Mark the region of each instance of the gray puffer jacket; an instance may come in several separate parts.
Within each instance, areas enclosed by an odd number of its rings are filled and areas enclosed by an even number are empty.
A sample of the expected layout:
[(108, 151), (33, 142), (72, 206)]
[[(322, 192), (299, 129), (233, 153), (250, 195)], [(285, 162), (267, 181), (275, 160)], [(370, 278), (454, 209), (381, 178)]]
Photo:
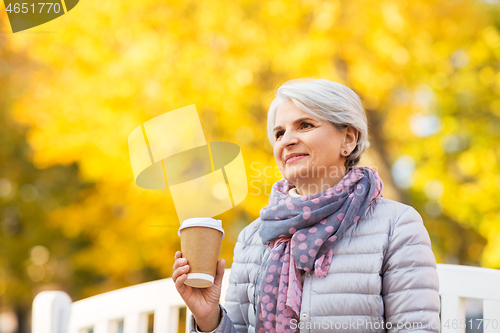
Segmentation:
[[(431, 248), (430, 238), (419, 213), (412, 207), (384, 198), (379, 198), (370, 207), (366, 215), (355, 224), (351, 226), (333, 247), (334, 254), (328, 274), (325, 278), (319, 278), (310, 272), (304, 277), (300, 321), (291, 326), (303, 332), (423, 332), (440, 332), (440, 301), (438, 293), (438, 278), (435, 258)], [(257, 272), (268, 250), (262, 243), (258, 232), (262, 222), (259, 217), (240, 233), (234, 252), (234, 257), (222, 320), (216, 332), (255, 332), (255, 296)], [(196, 333), (194, 320), (191, 316), (191, 331)]]

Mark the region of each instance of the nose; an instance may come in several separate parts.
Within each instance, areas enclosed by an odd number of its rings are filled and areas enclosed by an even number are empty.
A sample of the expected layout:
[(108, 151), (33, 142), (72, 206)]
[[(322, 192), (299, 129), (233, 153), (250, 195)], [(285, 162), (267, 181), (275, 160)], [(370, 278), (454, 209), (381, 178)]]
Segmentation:
[(297, 144), (299, 141), (297, 137), (294, 132), (288, 131), (283, 134), (283, 135), (280, 142), (281, 147), (284, 148)]

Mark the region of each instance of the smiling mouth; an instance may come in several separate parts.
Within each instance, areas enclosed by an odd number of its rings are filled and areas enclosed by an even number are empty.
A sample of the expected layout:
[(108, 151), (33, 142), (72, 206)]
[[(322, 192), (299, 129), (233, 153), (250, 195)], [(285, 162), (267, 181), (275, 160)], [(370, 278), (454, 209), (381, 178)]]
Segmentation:
[(295, 161), (299, 160), (308, 156), (310, 155), (305, 154), (304, 155), (300, 155), (296, 156), (293, 157), (288, 159), (285, 163), (288, 164), (293, 163)]

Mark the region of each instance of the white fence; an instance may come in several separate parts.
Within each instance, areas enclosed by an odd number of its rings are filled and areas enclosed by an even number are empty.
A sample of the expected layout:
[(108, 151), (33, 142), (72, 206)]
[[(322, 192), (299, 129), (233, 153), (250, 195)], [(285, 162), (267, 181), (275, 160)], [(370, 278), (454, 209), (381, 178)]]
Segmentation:
[[(161, 280), (145, 283), (113, 291), (78, 301), (73, 303), (66, 293), (59, 291), (45, 291), (37, 295), (33, 303), (32, 333), (155, 333), (178, 332), (180, 314), (185, 312), (185, 318), (189, 318), (190, 314), (176, 290), (172, 280), (169, 278)], [(491, 269), (445, 264), (438, 264), (438, 272), (440, 284), (441, 310), (441, 333), (465, 333), (465, 326), (460, 323), (465, 321), (465, 298), (483, 299), (483, 333), (500, 333), (500, 271)], [(221, 304), (225, 297), (230, 270), (227, 269), (224, 276)], [(180, 329), (187, 332), (187, 327)]]

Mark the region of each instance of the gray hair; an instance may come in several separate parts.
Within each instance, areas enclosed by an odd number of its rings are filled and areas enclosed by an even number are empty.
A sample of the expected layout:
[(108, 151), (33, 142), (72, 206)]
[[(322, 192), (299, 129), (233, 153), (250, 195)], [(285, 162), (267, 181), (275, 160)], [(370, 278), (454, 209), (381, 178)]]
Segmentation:
[(351, 89), (339, 83), (323, 79), (304, 78), (287, 81), (278, 88), (276, 92), (276, 96), (269, 107), (267, 124), (269, 140), (274, 147), (276, 141), (274, 135), (275, 120), (278, 107), (284, 102), (291, 100), (298, 107), (305, 112), (324, 120), (330, 121), (338, 130), (343, 130), (349, 126), (354, 127), (358, 132), (358, 137), (355, 149), (351, 153), (346, 159), (345, 165), (348, 170), (356, 166), (365, 150), (369, 147), (367, 119), (362, 103), (358, 95)]

